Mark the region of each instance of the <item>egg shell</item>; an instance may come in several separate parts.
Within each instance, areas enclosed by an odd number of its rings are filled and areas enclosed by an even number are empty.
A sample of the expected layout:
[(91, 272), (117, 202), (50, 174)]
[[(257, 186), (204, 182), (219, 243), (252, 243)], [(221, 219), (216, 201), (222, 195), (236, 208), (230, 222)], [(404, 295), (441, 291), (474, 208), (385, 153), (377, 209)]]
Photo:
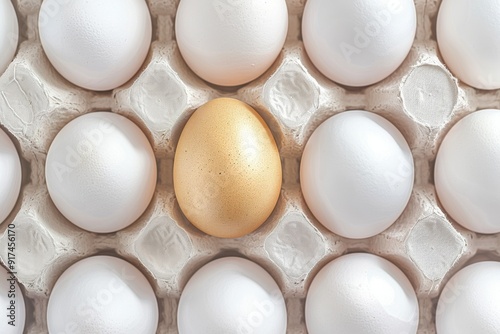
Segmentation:
[(69, 1), (45, 0), (41, 5), (39, 17), (39, 28), (40, 40), (47, 56), (54, 67), (63, 77), (75, 84), (84, 88), (99, 91), (111, 90), (127, 82), (141, 67), (148, 53), (152, 36), (152, 25), (149, 10), (145, 0), (73, 0)]
[(467, 84), (477, 88), (491, 90), (500, 88), (500, 44), (500, 22), (498, 18), (500, 14), (500, 3), (495, 0), (482, 0), (480, 4), (466, 0), (443, 0), (439, 9), (436, 29), (439, 50), (446, 64), (456, 76)]
[(47, 309), (47, 317), (48, 329), (50, 333), (63, 333), (110, 334), (114, 333), (127, 334), (155, 334), (158, 323), (158, 304), (154, 292), (145, 276), (136, 268), (126, 261), (110, 256), (95, 256), (78, 261), (67, 269), (58, 279), (49, 298)]
[(189, 119), (182, 132), (175, 152), (173, 176), (175, 193), (180, 207), (190, 222), (204, 232), (214, 236), (226, 238), (237, 238), (254, 231), (267, 219), (273, 210), (279, 197), (282, 180), (281, 162), (277, 146), (272, 134), (266, 123), (254, 109), (243, 102), (229, 98), (220, 98), (211, 101), (196, 110)]
[(11, 1), (12, 0), (0, 0), (0, 70), (0, 75), (4, 72), (14, 57), (17, 48), (19, 37), (19, 27), (16, 13)]
[(334, 115), (321, 124), (313, 133), (306, 144), (301, 161), (300, 172), (301, 189), (308, 206), (316, 218), (331, 231), (342, 236), (355, 239), (371, 237), (383, 231), (395, 222), (407, 205), (412, 191), (414, 179), (414, 167), (412, 155), (406, 140), (396, 127), (384, 118), (373, 113), (359, 110), (353, 110)]
[(215, 84), (225, 86), (232, 86), (244, 84), (255, 79), (265, 72), (273, 63), (279, 54), (283, 46), (287, 35), (288, 25), (288, 14), (285, 0), (233, 0), (229, 1), (221, 0), (210, 1), (202, 0), (181, 0), (176, 15), (175, 29), (177, 43), (184, 59), (191, 69), (203, 79)]
[[(17, 278), (12, 274), (8, 272), (5, 268), (0, 266), (0, 306), (5, 315), (0, 323), (0, 333), (5, 334), (23, 334), (26, 320), (26, 311), (23, 293), (17, 282)], [(12, 315), (12, 317), (8, 316)]]
[(48, 191), (58, 210), (70, 221), (81, 228), (92, 232), (105, 233), (115, 232), (128, 226), (141, 216), (148, 206), (155, 191), (157, 175), (156, 159), (152, 148), (147, 138), (140, 128), (125, 117), (109, 112), (94, 112), (76, 118), (66, 125), (53, 140), (48, 152), (45, 171)]
[(260, 266), (246, 259), (235, 257), (227, 257), (212, 261), (201, 268), (192, 276), (184, 288), (179, 302), (178, 313), (178, 322), (179, 334), (209, 334), (254, 333), (285, 334), (287, 325), (287, 315), (285, 302), (279, 287), (270, 275)]
[(437, 334), (489, 334), (500, 333), (500, 262), (490, 261), (484, 261), (467, 266), (454, 275), (445, 286), (439, 298), (436, 313), (436, 326)]
[(488, 234), (500, 232), (500, 180), (499, 176), (500, 166), (500, 110), (494, 109), (485, 109), (473, 113), (463, 118), (451, 128), (441, 143), (436, 159), (434, 176), (436, 189), (440, 202), (446, 211), (458, 223), (475, 232)]
[(6, 219), (16, 204), (20, 192), (22, 177), (22, 171), (19, 156), (15, 146), (9, 137), (4, 131), (0, 129), (0, 169), (1, 173), (0, 182), (0, 223)]
[(304, 9), (302, 24), (302, 33), (305, 48), (309, 57), (318, 70), (333, 81), (350, 86), (363, 86), (370, 85), (384, 79), (397, 69), (406, 57), (412, 45), (416, 31), (416, 10), (413, 0), (308, 0)]
[[(436, 21), (441, 0), (415, 0), (418, 16), (418, 35), (409, 56), (402, 66), (387, 79), (366, 89), (352, 89), (339, 87), (316, 71), (305, 54), (300, 30), (305, 0), (286, 0), (291, 15), (287, 42), (276, 63), (257, 80), (241, 88), (220, 88), (203, 82), (183, 65), (174, 36), (173, 19), (180, 0), (146, 0), (154, 19), (154, 39), (150, 55), (137, 80), (113, 92), (87, 92), (72, 86), (52, 68), (43, 53), (37, 31), (37, 18), (42, 0), (11, 0), (18, 14), (22, 40), (13, 62), (0, 78), (0, 127), (10, 134), (22, 159), (23, 171), (22, 196), (7, 221), (0, 225), (0, 250), (2, 259), (7, 260), (7, 226), (11, 221), (16, 224), (19, 286), (25, 292), (27, 311), (25, 334), (48, 334), (46, 316), (48, 297), (58, 277), (71, 262), (82, 256), (101, 252), (122, 254), (139, 266), (157, 292), (161, 311), (158, 333), (178, 334), (178, 326), (175, 316), (181, 291), (189, 277), (208, 259), (234, 254), (243, 254), (268, 270), (277, 281), (285, 296), (288, 310), (288, 334), (307, 334), (304, 316), (305, 295), (315, 274), (327, 262), (345, 252), (359, 249), (386, 257), (402, 268), (414, 284), (421, 304), (418, 334), (435, 334), (435, 314), (439, 293), (452, 274), (478, 255), (498, 260), (498, 234), (479, 235), (456, 224), (439, 204), (434, 185), (433, 171), (437, 150), (447, 131), (461, 118), (479, 108), (500, 108), (498, 91), (478, 90), (461, 82), (447, 70), (436, 44)], [(216, 96), (232, 96), (255, 106), (271, 127), (282, 155), (284, 183), (278, 205), (266, 224), (243, 239), (219, 239), (208, 236), (186, 223), (175, 200), (172, 184), (172, 171), (174, 150), (183, 126), (195, 108)], [(375, 111), (389, 120), (404, 134), (415, 156), (415, 187), (408, 207), (395, 225), (380, 235), (361, 240), (347, 240), (330, 233), (315, 219), (303, 200), (298, 181), (299, 164), (305, 142), (315, 128), (329, 116), (352, 107)], [(113, 109), (139, 123), (154, 145), (159, 168), (159, 182), (153, 203), (132, 227), (115, 234), (97, 236), (80, 230), (64, 218), (50, 202), (44, 177), (47, 149), (58, 130), (77, 115), (100, 109)], [(473, 1), (479, 7), (483, 1)]]
[(403, 272), (392, 263), (380, 257), (371, 254), (359, 253), (354, 253), (340, 257), (329, 263), (315, 276), (308, 291), (305, 309), (305, 320), (309, 334), (353, 333), (360, 334), (382, 334), (395, 333), (416, 334), (419, 320), (419, 308), (416, 295), (410, 282)]

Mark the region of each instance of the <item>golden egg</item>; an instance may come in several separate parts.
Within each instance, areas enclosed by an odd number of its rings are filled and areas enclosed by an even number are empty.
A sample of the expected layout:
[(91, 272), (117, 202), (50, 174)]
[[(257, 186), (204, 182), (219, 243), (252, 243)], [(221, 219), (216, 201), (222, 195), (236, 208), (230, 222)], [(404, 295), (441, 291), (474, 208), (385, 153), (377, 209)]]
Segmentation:
[(245, 103), (231, 98), (219, 98), (208, 102), (196, 110), (190, 118), (182, 132), (176, 149), (173, 169), (174, 189), (180, 208), (190, 222), (205, 233), (222, 238), (237, 238), (252, 232), (265, 222), (274, 209), (280, 193), (282, 178), (281, 162), (278, 149), (272, 134), (266, 123), (254, 109)]

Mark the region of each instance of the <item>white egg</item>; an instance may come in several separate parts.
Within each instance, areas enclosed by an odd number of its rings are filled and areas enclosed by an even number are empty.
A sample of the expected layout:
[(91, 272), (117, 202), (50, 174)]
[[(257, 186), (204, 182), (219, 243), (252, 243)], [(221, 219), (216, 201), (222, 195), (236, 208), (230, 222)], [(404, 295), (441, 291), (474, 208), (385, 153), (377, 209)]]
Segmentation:
[(439, 199), (445, 210), (457, 222), (463, 226), (475, 232), (488, 234), (500, 232), (500, 180), (499, 176), (500, 168), (500, 110), (492, 109), (487, 109), (475, 112), (463, 118), (448, 132), (440, 146), (436, 159), (434, 176), (436, 189)]
[(0, 333), (5, 334), (20, 334), (24, 333), (24, 330), (26, 318), (26, 312), (23, 294), (18, 284), (15, 276), (0, 266), (0, 306), (2, 311), (5, 312), (2, 321), (0, 321)]
[(51, 292), (47, 309), (47, 325), (50, 333), (74, 333), (97, 334), (113, 333), (128, 334), (152, 334), (156, 333), (158, 322), (158, 304), (153, 290), (147, 279), (139, 270), (129, 263), (121, 259), (109, 256), (94, 256), (80, 261), (72, 265), (60, 276)]
[(139, 70), (147, 55), (151, 41), (152, 35), (151, 17), (145, 0), (73, 0), (69, 1), (53, 0), (44, 0), (40, 8), (39, 21), (40, 39), (44, 50), (51, 63), (60, 74), (72, 83), (87, 89), (101, 91), (113, 89), (124, 84)]
[(288, 14), (285, 0), (216, 0), (212, 1), (200, 0), (181, 0), (176, 15), (175, 29), (177, 42), (181, 53), (188, 66), (199, 76), (205, 80), (218, 85), (229, 86), (241, 85), (255, 79), (265, 72), (273, 63), (279, 54), (285, 42), (288, 26)]
[(496, 0), (484, 0), (480, 2), (472, 2), (468, 0), (443, 0), (440, 7), (437, 22), (437, 39), (440, 52), (446, 64), (455, 75), (467, 84), (480, 89), (500, 89), (500, 19), (500, 2)]
[(350, 86), (363, 86), (370, 85), (384, 79), (397, 69), (406, 57), (412, 45), (416, 31), (416, 10), (413, 0), (308, 0), (305, 6), (302, 23), (302, 32), (304, 44), (309, 57), (318, 70), (333, 81)]
[(417, 298), (411, 284), (403, 272), (390, 262), (380, 257), (374, 255), (361, 253), (353, 253), (341, 257), (327, 264), (314, 278), (309, 288), (306, 300), (305, 311), (305, 318), (308, 334), (354, 333), (359, 334), (413, 334), (417, 332), (419, 317), (419, 310)]
[(11, 1), (12, 0), (0, 0), (0, 70), (0, 75), (4, 72), (12, 60), (15, 54), (17, 48), (19, 36), (19, 28), (16, 13)]
[(151, 201), (155, 188), (157, 176), (156, 160), (151, 146), (145, 135), (133, 122), (122, 116), (108, 112), (96, 112), (81, 116), (68, 123), (57, 135), (50, 146), (46, 163), (46, 180), (49, 193), (55, 205), (66, 218), (76, 225), (86, 230), (99, 233), (109, 233), (125, 228), (139, 218)]
[(466, 267), (454, 275), (446, 285), (440, 295), (436, 312), (436, 322), (437, 334), (496, 334), (500, 332), (500, 262), (487, 261), (473, 264)]
[(211, 262), (200, 269), (190, 278), (181, 295), (178, 308), (178, 328), (180, 334), (232, 334), (236, 333), (247, 334), (254, 333), (271, 334), (282, 334), (286, 333), (287, 317), (286, 307), (281, 291), (271, 276), (262, 268), (251, 261), (236, 257), (226, 257)]
[(301, 161), (300, 174), (301, 189), (308, 206), (316, 218), (332, 232), (348, 238), (367, 238), (380, 233), (394, 223), (407, 205), (413, 188), (414, 170), (412, 154), (403, 136), (394, 125), (382, 117), (370, 112), (357, 110), (340, 113), (328, 119), (315, 130), (306, 144)]
[(0, 169), (1, 173), (0, 182), (0, 223), (4, 221), (13, 209), (19, 196), (22, 178), (22, 171), (19, 156), (13, 143), (4, 131), (0, 129)]

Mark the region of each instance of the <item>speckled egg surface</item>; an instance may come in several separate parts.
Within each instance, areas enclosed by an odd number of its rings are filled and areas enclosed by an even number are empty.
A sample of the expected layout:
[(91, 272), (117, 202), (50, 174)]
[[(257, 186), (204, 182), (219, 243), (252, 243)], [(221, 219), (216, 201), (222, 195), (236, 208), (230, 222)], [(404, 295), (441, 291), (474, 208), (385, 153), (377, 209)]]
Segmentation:
[(277, 146), (272, 134), (265, 122), (253, 108), (243, 102), (233, 99), (221, 98), (209, 102), (196, 110), (190, 118), (183, 130), (177, 146), (174, 162), (174, 187), (177, 199), (182, 210), (188, 219), (201, 230), (211, 235), (228, 238), (240, 237), (255, 230), (268, 218), (277, 202), (281, 187), (282, 178), (281, 163)]

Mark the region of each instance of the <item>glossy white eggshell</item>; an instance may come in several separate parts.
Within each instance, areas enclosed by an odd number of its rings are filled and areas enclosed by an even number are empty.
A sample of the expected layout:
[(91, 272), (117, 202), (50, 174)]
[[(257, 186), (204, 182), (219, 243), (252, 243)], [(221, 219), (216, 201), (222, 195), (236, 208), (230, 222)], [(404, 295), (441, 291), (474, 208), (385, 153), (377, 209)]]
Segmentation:
[(176, 38), (181, 53), (188, 66), (199, 76), (205, 80), (218, 85), (229, 86), (241, 85), (255, 79), (265, 72), (273, 63), (279, 54), (285, 42), (288, 26), (288, 14), (285, 0), (233, 0), (229, 1), (181, 0), (177, 11), (175, 24)]
[(317, 219), (332, 232), (348, 238), (366, 238), (378, 234), (393, 224), (406, 207), (412, 191), (414, 179), (414, 167), (412, 155), (405, 138), (394, 125), (382, 117), (370, 112), (356, 110), (340, 113), (326, 120), (313, 132), (304, 149), (300, 169), (300, 181), (303, 195), (309, 208)]
[(55, 205), (66, 218), (76, 225), (86, 230), (99, 233), (109, 233), (122, 229), (133, 223), (145, 211), (151, 200), (155, 189), (157, 176), (156, 160), (151, 146), (147, 138), (140, 128), (125, 117), (109, 112), (95, 112), (78, 117), (66, 125), (57, 135), (50, 146), (46, 163), (46, 180), (49, 193)]
[(416, 31), (416, 10), (413, 0), (307, 0), (302, 21), (302, 34), (305, 48), (309, 57), (318, 70), (333, 81), (350, 86), (364, 86), (373, 84), (387, 77), (398, 68), (406, 57), (412, 45)]
[(456, 273), (448, 282), (441, 293), (436, 312), (436, 322), (437, 334), (491, 334), (500, 333), (500, 262), (488, 261), (476, 263), (468, 266)]
[(0, 182), (0, 224), (4, 221), (13, 209), (19, 196), (22, 179), (22, 172), (20, 160), (17, 150), (10, 138), (4, 131), (0, 129), (0, 169), (1, 173)]
[(287, 316), (285, 303), (281, 292), (278, 286), (271, 276), (260, 266), (248, 260), (236, 257), (227, 257), (210, 262), (197, 271), (190, 279), (183, 290), (179, 303), (178, 312), (178, 326), (180, 334), (223, 334), (244, 333), (265, 334), (269, 333), (278, 334), (286, 334)]
[(69, 1), (45, 0), (41, 4), (39, 19), (39, 26), (40, 40), (47, 57), (58, 72), (70, 82), (87, 89), (99, 91), (111, 90), (126, 83), (141, 67), (148, 53), (152, 35), (151, 17), (145, 0), (73, 0)]
[(19, 29), (17, 17), (15, 10), (12, 4), (11, 0), (0, 0), (0, 74), (1, 76), (12, 60), (15, 54), (17, 48), (19, 36)]
[(139, 270), (129, 263), (121, 259), (109, 256), (95, 256), (78, 261), (70, 267), (60, 276), (51, 292), (47, 309), (47, 325), (50, 333), (75, 333), (98, 334), (112, 333), (129, 334), (155, 334), (158, 323), (158, 303), (153, 290), (147, 279)]
[(390, 262), (382, 258), (371, 254), (359, 253), (354, 253), (340, 257), (324, 266), (313, 280), (307, 294), (305, 309), (305, 320), (309, 334), (353, 333), (360, 334), (382, 334), (395, 333), (416, 334), (419, 318), (419, 310), (417, 298), (411, 284), (403, 272)]
[(500, 3), (496, 0), (484, 0), (477, 2), (466, 0), (443, 0), (440, 7), (437, 22), (437, 39), (440, 52), (446, 64), (455, 75), (467, 84), (480, 89), (500, 89), (500, 19)]
[(499, 176), (500, 168), (500, 110), (492, 109), (485, 109), (473, 113), (465, 117), (452, 127), (441, 143), (436, 159), (434, 175), (436, 189), (439, 200), (447, 213), (451, 215), (454, 220), (463, 226), (475, 232), (488, 234), (500, 232), (500, 180)]

